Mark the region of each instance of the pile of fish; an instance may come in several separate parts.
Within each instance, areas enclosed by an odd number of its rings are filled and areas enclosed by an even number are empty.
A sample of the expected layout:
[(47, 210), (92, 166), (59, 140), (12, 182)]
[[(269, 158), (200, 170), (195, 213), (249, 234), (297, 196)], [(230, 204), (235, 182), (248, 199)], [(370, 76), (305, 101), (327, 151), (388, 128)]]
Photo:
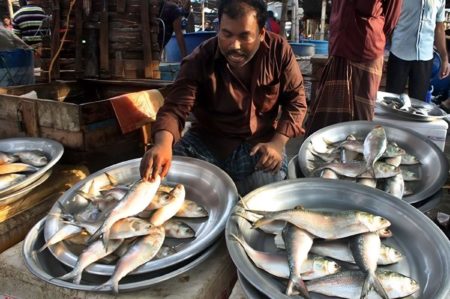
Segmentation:
[(32, 151), (23, 151), (11, 153), (4, 152), (0, 152), (0, 191), (4, 190), (25, 180), (27, 176), (31, 173), (37, 172), (40, 168), (48, 164), (48, 159), (43, 151), (35, 150)]
[(363, 139), (358, 139), (353, 135), (347, 136), (346, 140), (342, 140), (334, 143), (324, 140), (318, 142), (317, 138), (311, 140), (311, 145), (309, 151), (315, 159), (311, 163), (310, 175), (330, 179), (342, 179), (354, 181), (358, 183), (385, 191), (398, 198), (414, 194), (413, 185), (404, 182), (412, 182), (420, 180), (420, 162), (415, 156), (408, 153), (397, 144), (387, 139), (386, 133), (383, 127), (378, 125), (373, 128)]
[(428, 116), (433, 114), (434, 107), (430, 105), (428, 108), (422, 105), (412, 105), (410, 97), (406, 94), (402, 93), (399, 97), (384, 97), (379, 103), (383, 105), (392, 109), (409, 113), (416, 115), (423, 116)]
[(98, 290), (109, 287), (117, 294), (120, 280), (131, 272), (153, 259), (163, 258), (176, 252), (177, 246), (166, 245), (165, 238), (174, 238), (184, 242), (195, 237), (195, 231), (180, 218), (204, 218), (209, 216), (205, 208), (193, 201), (186, 199), (184, 186), (180, 183), (174, 187), (162, 185), (159, 175), (153, 183), (140, 179), (129, 186), (117, 184), (115, 179), (106, 174), (110, 180), (111, 184), (103, 187), (99, 190), (92, 190), (92, 185), (88, 188), (88, 192), (78, 190), (75, 201), (84, 203), (81, 208), (72, 213), (67, 213), (67, 208), (60, 202), (61, 214), (48, 216), (57, 218), (63, 223), (58, 231), (48, 239), (46, 243), (39, 251), (63, 241), (70, 250), (78, 251), (78, 260), (73, 270), (58, 279), (70, 280), (79, 285), (85, 268), (96, 262), (115, 265), (114, 271), (109, 280), (102, 285), (98, 286)]
[(306, 209), (301, 206), (279, 211), (265, 211), (249, 210), (242, 201), (236, 208), (234, 215), (243, 218), (251, 224), (253, 229), (260, 229), (267, 238), (273, 238), (275, 246), (279, 249), (275, 252), (265, 252), (256, 250), (249, 245), (242, 235), (230, 235), (241, 245), (248, 256), (257, 267), (280, 279), (286, 286), (284, 290), (279, 290), (289, 296), (294, 295), (300, 295), (305, 298), (310, 298), (310, 292), (343, 298), (398, 298), (411, 295), (419, 291), (420, 287), (415, 280), (402, 274), (391, 271), (382, 267), (395, 264), (403, 259), (403, 254), (396, 249), (387, 245), (381, 240), (391, 237), (393, 233), (389, 230), (390, 222), (385, 218), (365, 212), (353, 210), (332, 212)]

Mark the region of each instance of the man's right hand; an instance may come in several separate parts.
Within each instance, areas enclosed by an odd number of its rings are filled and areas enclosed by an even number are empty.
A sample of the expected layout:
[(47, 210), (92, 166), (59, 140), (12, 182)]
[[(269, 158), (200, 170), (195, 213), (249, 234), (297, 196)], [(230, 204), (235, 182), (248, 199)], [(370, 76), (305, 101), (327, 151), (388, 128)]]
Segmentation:
[(154, 181), (157, 174), (164, 178), (167, 174), (171, 165), (172, 155), (172, 146), (173, 138), (172, 134), (166, 131), (160, 131), (155, 134), (155, 145), (150, 148), (144, 155), (141, 161), (140, 166), (140, 171), (141, 177), (145, 180), (150, 181)]

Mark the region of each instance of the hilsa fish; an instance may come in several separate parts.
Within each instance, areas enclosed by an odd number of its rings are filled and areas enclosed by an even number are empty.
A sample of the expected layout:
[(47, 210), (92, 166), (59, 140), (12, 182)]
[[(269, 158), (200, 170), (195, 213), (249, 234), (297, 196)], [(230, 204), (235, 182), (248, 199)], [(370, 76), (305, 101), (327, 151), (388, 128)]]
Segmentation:
[(387, 147), (387, 139), (385, 131), (383, 127), (378, 125), (372, 129), (366, 137), (364, 141), (363, 148), (363, 152), (364, 158), (366, 162), (366, 169), (372, 169), (373, 177), (375, 177), (375, 173), (374, 166), (375, 162), (382, 156), (385, 151)]

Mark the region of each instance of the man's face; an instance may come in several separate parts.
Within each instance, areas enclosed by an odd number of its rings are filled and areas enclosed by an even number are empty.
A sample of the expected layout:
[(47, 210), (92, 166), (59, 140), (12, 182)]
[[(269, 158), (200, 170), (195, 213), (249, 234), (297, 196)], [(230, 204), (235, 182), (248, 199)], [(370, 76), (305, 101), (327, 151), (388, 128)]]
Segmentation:
[(237, 19), (232, 19), (225, 14), (222, 15), (218, 36), (218, 42), (220, 51), (224, 55), (228, 62), (233, 67), (241, 67), (248, 63), (253, 57), (259, 48), (259, 47), (264, 35), (264, 28), (259, 28), (257, 21), (255, 10), (248, 9), (244, 16)]
[(3, 22), (5, 25), (10, 25), (11, 23), (11, 22), (10, 18), (5, 18), (4, 17)]

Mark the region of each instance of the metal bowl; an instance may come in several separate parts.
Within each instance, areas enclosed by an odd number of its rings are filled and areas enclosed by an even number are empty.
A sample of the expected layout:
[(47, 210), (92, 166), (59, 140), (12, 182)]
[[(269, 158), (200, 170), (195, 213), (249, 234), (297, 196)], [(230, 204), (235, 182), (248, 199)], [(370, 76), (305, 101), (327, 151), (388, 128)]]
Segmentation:
[[(339, 182), (314, 178), (303, 179), (289, 180), (268, 185), (257, 189), (247, 195), (242, 199), (250, 209), (261, 210), (278, 210), (292, 208), (300, 204), (308, 209), (329, 210), (361, 210), (387, 218), (392, 224), (390, 229), (393, 233), (392, 237), (383, 242), (400, 250), (405, 256), (401, 262), (385, 268), (398, 272), (413, 278), (420, 284), (419, 298), (445, 299), (450, 295), (450, 242), (440, 229), (422, 213), (407, 203), (399, 200), (384, 192), (364, 186), (343, 181)], [(232, 215), (227, 223), (226, 230), (227, 247), (234, 263), (247, 280), (261, 292), (270, 298), (290, 298), (284, 294), (285, 286), (282, 282), (255, 266), (242, 248), (229, 234), (241, 234), (250, 245), (257, 250), (268, 252), (276, 252), (273, 238), (259, 230), (251, 228), (250, 224), (241, 217)], [(312, 294), (311, 298), (329, 298)]]
[(9, 138), (0, 140), (0, 151), (11, 153), (28, 150), (38, 150), (44, 152), (48, 159), (48, 164), (39, 169), (38, 171), (29, 175), (22, 181), (14, 185), (0, 191), (0, 198), (19, 190), (31, 184), (42, 176), (57, 163), (62, 156), (64, 151), (63, 146), (58, 142), (50, 139), (26, 137), (22, 137), (20, 138)]
[(12, 203), (23, 197), (29, 193), (35, 188), (40, 185), (47, 180), (50, 176), (52, 172), (52, 170), (51, 169), (46, 172), (39, 178), (35, 181), (23, 188), (5, 196), (0, 198), (0, 206), (4, 206)]
[(269, 298), (263, 294), (256, 289), (239, 271), (237, 271), (238, 281), (241, 287), (243, 292), (248, 299), (264, 299)]
[(363, 139), (376, 125), (382, 125), (385, 129), (388, 140), (395, 142), (409, 153), (416, 156), (421, 163), (420, 166), (416, 165), (406, 166), (405, 168), (418, 173), (420, 180), (412, 183), (414, 194), (402, 198), (409, 203), (415, 203), (426, 199), (436, 193), (445, 183), (447, 179), (449, 167), (448, 162), (445, 156), (442, 152), (434, 143), (413, 131), (390, 124), (378, 121), (377, 122), (367, 121), (352, 121), (337, 124), (326, 127), (319, 130), (307, 138), (303, 143), (298, 154), (298, 161), (301, 171), (305, 177), (312, 176), (312, 171), (315, 158), (311, 151), (311, 141), (321, 141), (324, 139), (334, 142), (345, 140), (348, 135), (352, 134)]
[(404, 119), (416, 121), (422, 121), (426, 122), (433, 121), (439, 119), (443, 119), (447, 117), (447, 113), (436, 105), (431, 103), (427, 103), (413, 98), (411, 98), (411, 103), (413, 107), (419, 108), (423, 108), (428, 111), (428, 115), (424, 115), (414, 114), (408, 111), (399, 110), (394, 108), (387, 105), (383, 102), (384, 97), (392, 97), (397, 98), (401, 97), (397, 94), (380, 91), (377, 91), (377, 97), (376, 106), (387, 113)]
[[(201, 252), (215, 242), (224, 229), (228, 217), (238, 197), (237, 190), (231, 178), (219, 168), (207, 162), (193, 158), (174, 156), (170, 170), (163, 183), (167, 185), (184, 184), (186, 191), (186, 197), (197, 202), (205, 207), (210, 215), (207, 219), (186, 219), (182, 220), (195, 229), (196, 237), (177, 246), (177, 253), (159, 260), (150, 261), (130, 274), (145, 273), (162, 269), (176, 264), (186, 260)], [(61, 205), (69, 212), (80, 209), (80, 203), (72, 200), (77, 190), (90, 186), (92, 181), (96, 186), (104, 186), (110, 184), (105, 172), (117, 179), (119, 183), (130, 183), (140, 178), (139, 172), (140, 158), (116, 164), (92, 174), (75, 185), (63, 194), (55, 205), (51, 208), (50, 214), (57, 215), (61, 212)], [(54, 256), (63, 263), (73, 268), (78, 258), (63, 241), (49, 247)], [(45, 239), (47, 240), (64, 225), (58, 217), (48, 217), (45, 226)], [(111, 275), (114, 270), (114, 265), (99, 264), (97, 263), (90, 266), (86, 271), (93, 274), (102, 275)]]
[[(69, 272), (68, 268), (63, 266), (47, 249), (42, 252), (36, 252), (45, 242), (43, 234), (45, 218), (43, 218), (30, 230), (25, 239), (23, 245), (23, 253), (25, 264), (29, 271), (39, 278), (54, 285), (71, 289), (86, 291), (111, 292), (107, 289), (98, 290), (95, 288), (107, 280), (106, 276), (101, 276), (83, 273), (83, 278), (80, 284), (75, 284), (71, 282), (55, 279)], [(220, 241), (196, 255), (179, 264), (160, 270), (148, 273), (124, 277), (119, 285), (119, 292), (140, 290), (175, 277), (188, 271), (199, 265), (211, 255), (219, 246), (221, 242)]]

